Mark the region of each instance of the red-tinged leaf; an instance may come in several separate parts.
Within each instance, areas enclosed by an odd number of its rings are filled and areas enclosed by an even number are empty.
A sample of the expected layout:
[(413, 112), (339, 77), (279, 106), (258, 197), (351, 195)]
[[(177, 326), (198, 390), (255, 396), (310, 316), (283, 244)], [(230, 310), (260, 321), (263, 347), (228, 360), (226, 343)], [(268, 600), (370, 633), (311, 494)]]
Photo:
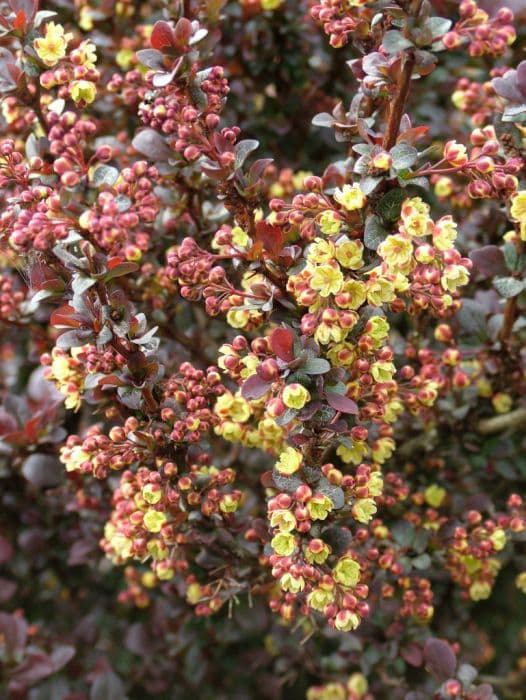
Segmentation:
[(178, 20), (178, 21), (175, 27), (174, 36), (175, 43), (177, 44), (178, 48), (183, 49), (187, 46), (189, 41), (192, 34), (192, 24), (187, 18), (183, 17)]
[(111, 374), (100, 379), (98, 383), (98, 387), (117, 387), (124, 386), (124, 383), (117, 375)]
[(400, 652), (401, 657), (410, 665), (416, 667), (420, 667), (423, 663), (424, 660), (422, 647), (415, 643), (411, 643), (401, 649)]
[(452, 677), (456, 670), (457, 662), (456, 657), (449, 643), (443, 640), (435, 638), (431, 638), (426, 641), (423, 654), (427, 670), (440, 682), (444, 681)]
[(171, 25), (167, 21), (160, 20), (155, 23), (150, 39), (150, 43), (153, 48), (161, 51), (175, 47), (176, 40), (174, 31)]
[(418, 127), (413, 127), (408, 129), (399, 135), (397, 142), (403, 141), (412, 145), (418, 141), (424, 136), (426, 135), (430, 128), (426, 126), (420, 126)]
[(117, 259), (113, 259), (118, 261), (113, 265), (108, 264), (108, 272), (105, 276), (103, 280), (108, 281), (117, 277), (123, 276), (137, 271), (139, 267), (136, 263), (132, 262), (123, 262)]
[(274, 488), (276, 487), (275, 483), (273, 479), (273, 473), (270, 469), (261, 475), (260, 480), (261, 485), (265, 488)]
[(23, 30), (27, 24), (25, 12), (22, 8), (21, 10), (19, 10), (13, 22), (13, 29), (18, 30)]
[(274, 330), (270, 338), (271, 347), (276, 356), (285, 362), (291, 362), (294, 358), (294, 352), (293, 347), (294, 337), (292, 331), (287, 328), (281, 327)]
[(58, 328), (63, 327), (79, 328), (82, 324), (81, 319), (70, 305), (64, 305), (52, 313), (50, 319), (50, 325)]
[(248, 400), (261, 398), (271, 387), (272, 383), (261, 378), (257, 374), (253, 374), (243, 383), (241, 391), (243, 397)]
[(337, 411), (343, 413), (355, 415), (358, 413), (358, 406), (353, 400), (343, 395), (333, 392), (326, 392), (325, 396), (330, 406)]
[(14, 555), (14, 549), (10, 542), (4, 537), (0, 535), (0, 564), (4, 564), (12, 559)]
[(261, 241), (265, 250), (270, 253), (273, 257), (277, 257), (281, 251), (284, 243), (284, 233), (282, 229), (267, 222), (261, 220), (256, 226), (256, 241)]
[(494, 245), (487, 245), (473, 250), (469, 255), (474, 265), (475, 269), (481, 277), (488, 278), (505, 273), (506, 269), (505, 259), (502, 250), (498, 247)]
[[(18, 19), (20, 13), (23, 13), (25, 22), (26, 23), (34, 17), (37, 11), (38, 7), (38, 0), (9, 0), (9, 4), (10, 8), (14, 11)], [(22, 27), (25, 27), (25, 23)]]

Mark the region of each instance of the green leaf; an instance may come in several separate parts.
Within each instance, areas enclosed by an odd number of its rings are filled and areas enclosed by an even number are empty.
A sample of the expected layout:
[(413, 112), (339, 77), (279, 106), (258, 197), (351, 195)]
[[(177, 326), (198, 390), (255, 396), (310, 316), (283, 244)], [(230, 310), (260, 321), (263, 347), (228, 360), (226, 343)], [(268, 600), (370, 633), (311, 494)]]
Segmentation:
[(415, 536), (415, 530), (413, 525), (407, 521), (402, 520), (395, 523), (391, 529), (392, 534), (395, 541), (400, 547), (407, 548), (411, 546)]
[(379, 217), (372, 215), (367, 219), (364, 234), (364, 245), (371, 250), (376, 250), (378, 247), (388, 235), (387, 231), (383, 226)]
[(319, 358), (308, 358), (304, 364), (301, 368), (306, 374), (313, 375), (317, 375), (324, 374), (330, 371), (331, 367), (330, 363), (327, 360)]
[(524, 281), (511, 277), (506, 277), (494, 280), (494, 286), (503, 298), (511, 298), (516, 296), (522, 292), (524, 288)]
[(413, 47), (413, 43), (404, 37), (400, 31), (394, 30), (390, 30), (385, 33), (383, 40), (383, 47), (388, 54), (396, 54), (405, 49)]
[(91, 183), (97, 187), (99, 187), (102, 185), (107, 185), (112, 186), (117, 180), (119, 176), (119, 172), (117, 168), (107, 165), (99, 165), (93, 173), (91, 177)]
[(400, 217), (401, 207), (402, 203), (407, 196), (407, 194), (402, 188), (395, 188), (386, 193), (386, 194), (379, 202), (377, 206), (377, 213), (386, 221), (395, 221)]
[(235, 156), (234, 167), (237, 171), (237, 169), (241, 168), (249, 154), (254, 151), (259, 147), (259, 142), (254, 139), (246, 139), (241, 141), (236, 145), (235, 150)]
[(418, 158), (419, 154), (416, 148), (406, 143), (400, 143), (391, 148), (390, 154), (393, 160), (393, 165), (396, 170), (403, 170), (411, 167), (415, 163)]

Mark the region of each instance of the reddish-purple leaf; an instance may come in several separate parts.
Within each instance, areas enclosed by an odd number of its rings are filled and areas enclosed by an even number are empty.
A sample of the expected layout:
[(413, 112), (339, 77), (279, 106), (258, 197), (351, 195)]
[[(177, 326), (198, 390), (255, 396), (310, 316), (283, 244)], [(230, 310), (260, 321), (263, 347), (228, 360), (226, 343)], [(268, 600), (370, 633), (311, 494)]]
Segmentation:
[(242, 386), (241, 392), (243, 397), (248, 400), (253, 399), (257, 399), (263, 396), (271, 387), (272, 383), (263, 379), (256, 374), (254, 374), (245, 380)]
[(339, 412), (356, 415), (358, 412), (358, 406), (353, 400), (343, 395), (333, 392), (326, 391), (325, 396), (327, 401), (332, 408)]
[(150, 41), (152, 48), (161, 51), (175, 47), (176, 40), (174, 31), (172, 27), (168, 22), (159, 19), (155, 24), (151, 34)]
[(427, 670), (439, 681), (444, 681), (452, 677), (455, 671), (457, 664), (456, 657), (449, 643), (443, 640), (435, 638), (431, 638), (426, 641), (424, 648), (424, 658)]
[(287, 328), (281, 327), (274, 330), (270, 338), (270, 342), (272, 350), (278, 358), (286, 362), (291, 362), (294, 358), (294, 352), (293, 347), (294, 337), (292, 331)]
[(486, 245), (472, 251), (469, 256), (472, 261), (477, 272), (484, 278), (494, 277), (499, 274), (504, 274), (506, 270), (504, 255), (500, 248), (494, 245)]

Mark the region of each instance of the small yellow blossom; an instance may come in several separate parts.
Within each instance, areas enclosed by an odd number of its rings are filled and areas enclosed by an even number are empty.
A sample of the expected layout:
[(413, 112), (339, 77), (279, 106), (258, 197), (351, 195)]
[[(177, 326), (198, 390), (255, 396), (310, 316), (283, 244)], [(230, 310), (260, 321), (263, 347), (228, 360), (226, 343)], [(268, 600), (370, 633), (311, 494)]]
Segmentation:
[(343, 285), (343, 276), (339, 266), (336, 262), (320, 265), (316, 267), (312, 276), (310, 284), (313, 289), (319, 291), (320, 297), (327, 297), (332, 294), (337, 294), (341, 289)]
[(282, 394), (282, 399), (286, 406), (289, 408), (300, 410), (309, 402), (311, 397), (309, 391), (299, 383), (292, 383), (285, 387)]
[(342, 221), (336, 213), (332, 210), (326, 210), (320, 215), (318, 223), (322, 233), (329, 236), (333, 236), (338, 234), (340, 230), (342, 225)]
[(437, 221), (433, 230), (433, 245), (439, 250), (443, 251), (452, 248), (457, 237), (457, 224), (450, 215), (446, 215)]
[(280, 454), (279, 459), (275, 466), (276, 470), (280, 473), (286, 475), (290, 475), (299, 470), (303, 459), (301, 453), (297, 450), (290, 446), (287, 446), (284, 451)]
[(146, 502), (152, 505), (156, 504), (160, 501), (162, 497), (162, 493), (161, 489), (158, 485), (150, 484), (146, 484), (142, 490), (142, 496)]
[(465, 267), (453, 264), (447, 266), (444, 270), (441, 279), (441, 284), (444, 290), (451, 292), (455, 292), (459, 287), (467, 285), (469, 281), (469, 274)]
[(293, 593), (299, 593), (304, 589), (305, 585), (305, 579), (301, 576), (296, 577), (289, 573), (285, 573), (280, 579), (280, 586), (282, 590), (287, 591)]
[(403, 234), (389, 235), (378, 247), (378, 253), (390, 268), (395, 268), (407, 266), (412, 261), (413, 251), (413, 246), (409, 237)]
[(329, 263), (335, 256), (335, 245), (330, 241), (319, 238), (316, 238), (310, 246), (307, 255), (308, 262), (320, 264)]
[(34, 47), (38, 56), (45, 65), (49, 67), (55, 66), (59, 60), (65, 57), (66, 53), (67, 45), (74, 36), (70, 33), (66, 34), (63, 26), (50, 20), (45, 27), (45, 34), (43, 38), (38, 38), (34, 40)]
[(334, 507), (329, 497), (323, 494), (314, 494), (307, 504), (307, 509), (312, 520), (325, 520)]
[(352, 674), (348, 680), (347, 685), (347, 689), (357, 697), (357, 699), (361, 699), (368, 691), (368, 682), (365, 676), (361, 673), (357, 672)]
[(513, 398), (509, 394), (502, 392), (497, 392), (492, 398), (492, 403), (494, 408), (497, 413), (502, 414), (508, 413), (512, 409), (513, 405)]
[(348, 211), (351, 211), (363, 208), (367, 202), (366, 197), (358, 185), (352, 185), (346, 184), (341, 188), (336, 188), (334, 195), (334, 199)]
[(363, 441), (352, 440), (352, 444), (345, 443), (341, 443), (336, 450), (336, 454), (346, 463), (358, 464), (362, 461), (363, 457), (367, 455), (368, 451), (367, 443)]
[(384, 437), (375, 441), (372, 448), (372, 453), (374, 461), (379, 464), (382, 464), (391, 457), (396, 447), (396, 443), (392, 438), (388, 437)]
[(446, 490), (436, 484), (432, 484), (425, 490), (424, 495), (425, 500), (427, 504), (434, 508), (439, 508), (442, 504), (446, 496)]
[(353, 517), (359, 522), (365, 524), (369, 522), (377, 512), (377, 507), (375, 501), (369, 497), (364, 499), (357, 499), (353, 505), (352, 510)]
[(518, 574), (515, 580), (515, 583), (518, 589), (522, 592), (526, 594), (526, 571), (519, 574)]
[(93, 102), (96, 96), (96, 87), (93, 82), (85, 80), (80, 80), (72, 82), (70, 89), (70, 94), (75, 103), (82, 102), (89, 104)]
[(333, 602), (334, 598), (333, 588), (328, 585), (322, 585), (319, 587), (314, 589), (309, 595), (307, 599), (308, 605), (313, 609), (322, 613), (326, 606)]
[(149, 531), (153, 533), (159, 533), (166, 521), (167, 521), (167, 517), (165, 513), (154, 510), (148, 510), (144, 516), (143, 521), (144, 527)]
[(360, 269), (363, 265), (363, 252), (364, 248), (362, 242), (347, 239), (341, 240), (341, 238), (337, 245), (335, 255), (337, 260), (343, 267), (355, 270)]
[(339, 611), (335, 619), (335, 627), (340, 631), (351, 631), (355, 629), (359, 626), (360, 622), (360, 618), (357, 614), (350, 611), (350, 610), (345, 609)]
[(296, 541), (295, 537), (291, 534), (286, 532), (281, 532), (276, 534), (271, 541), (271, 545), (274, 551), (280, 556), (290, 556), (294, 551), (296, 547)]
[(346, 587), (353, 587), (359, 582), (361, 569), (359, 563), (350, 557), (342, 557), (337, 563), (333, 570), (333, 576), (335, 581)]
[(270, 523), (273, 528), (277, 528), (282, 532), (289, 532), (293, 531), (296, 527), (297, 522), (295, 517), (292, 512), (285, 510), (276, 510), (271, 512), (270, 519)]
[(476, 581), (472, 583), (469, 589), (469, 594), (470, 598), (474, 601), (486, 600), (491, 594), (492, 590), (492, 586), (488, 582)]

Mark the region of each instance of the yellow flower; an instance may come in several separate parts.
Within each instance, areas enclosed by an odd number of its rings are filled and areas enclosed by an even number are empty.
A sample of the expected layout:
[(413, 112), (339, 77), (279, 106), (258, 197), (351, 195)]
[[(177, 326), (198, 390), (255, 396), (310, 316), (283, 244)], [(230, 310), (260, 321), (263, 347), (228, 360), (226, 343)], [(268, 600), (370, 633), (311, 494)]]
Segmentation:
[(441, 279), (441, 284), (444, 290), (451, 292), (455, 292), (459, 287), (467, 285), (469, 282), (469, 274), (465, 267), (453, 264), (447, 266), (444, 270)]
[(404, 267), (412, 261), (413, 251), (413, 246), (410, 239), (405, 235), (399, 233), (394, 235), (389, 235), (378, 247), (378, 253), (385, 261), (388, 266), (393, 268)]
[(393, 376), (396, 371), (395, 365), (391, 362), (383, 361), (377, 361), (371, 365), (370, 372), (375, 381), (379, 383), (387, 382), (391, 381)]
[(452, 194), (453, 190), (453, 183), (450, 177), (443, 176), (439, 178), (435, 184), (434, 190), (437, 197), (443, 198), (448, 197)]
[(351, 631), (355, 629), (359, 626), (360, 622), (360, 618), (357, 614), (350, 611), (350, 610), (345, 609), (339, 611), (335, 619), (335, 627), (340, 631)]
[(365, 327), (365, 333), (378, 343), (387, 338), (390, 328), (388, 321), (383, 317), (379, 316), (375, 316), (370, 318)]
[(315, 539), (310, 541), (309, 546), (305, 550), (305, 558), (309, 564), (323, 564), (326, 560), (330, 553), (330, 547), (320, 539)]
[(501, 528), (497, 528), (489, 537), (496, 551), (501, 551), (506, 546), (507, 540), (505, 531)]
[(232, 242), (235, 246), (243, 248), (247, 247), (250, 243), (250, 239), (247, 233), (243, 229), (237, 226), (231, 230), (232, 238)]
[(323, 612), (324, 608), (334, 601), (334, 595), (333, 588), (328, 585), (322, 585), (319, 587), (314, 589), (309, 595), (307, 599), (308, 605), (313, 609), (319, 612)]
[(273, 528), (278, 528), (282, 532), (290, 532), (295, 529), (297, 522), (295, 517), (292, 512), (285, 510), (276, 510), (271, 512), (270, 519), (270, 523)]
[(359, 582), (361, 569), (359, 563), (350, 557), (342, 557), (337, 563), (333, 570), (333, 579), (345, 587), (353, 587)]
[(320, 228), (323, 234), (330, 236), (337, 235), (341, 228), (342, 222), (338, 215), (334, 211), (330, 210), (325, 210), (321, 215), (318, 222)]
[(338, 264), (334, 262), (323, 265), (320, 265), (316, 267), (311, 279), (310, 284), (311, 288), (318, 291), (321, 297), (327, 297), (331, 294), (337, 294), (341, 289), (343, 285), (343, 276)]
[(361, 673), (352, 673), (347, 683), (347, 689), (356, 696), (360, 700), (368, 691), (368, 682), (365, 676)]
[(376, 497), (381, 495), (383, 491), (383, 486), (384, 484), (382, 474), (379, 472), (373, 472), (370, 476), (369, 480), (367, 484), (369, 495)]
[(385, 303), (392, 302), (396, 297), (393, 282), (381, 277), (372, 277), (367, 281), (366, 286), (367, 299), (372, 306), (381, 306)]
[(526, 219), (526, 190), (521, 190), (514, 195), (512, 199), (512, 204), (510, 210), (510, 214), (512, 218), (517, 221), (521, 221)]
[(226, 319), (229, 325), (234, 328), (243, 328), (249, 323), (250, 319), (250, 311), (246, 309), (234, 309), (229, 310), (226, 316)]
[(76, 103), (81, 102), (88, 104), (92, 103), (96, 96), (96, 85), (90, 81), (84, 80), (79, 80), (72, 83), (70, 89), (70, 94), (72, 98)]
[(487, 599), (491, 594), (492, 590), (492, 586), (487, 582), (475, 581), (477, 582), (472, 583), (469, 589), (469, 594), (470, 598), (474, 601), (478, 601)]
[(359, 241), (346, 239), (339, 241), (336, 250), (336, 259), (343, 267), (356, 270), (363, 266), (363, 244)]
[(45, 65), (49, 67), (55, 66), (58, 61), (65, 57), (68, 42), (74, 37), (71, 33), (66, 34), (63, 26), (52, 21), (46, 24), (44, 37), (35, 39), (33, 45), (38, 56)]
[(450, 215), (446, 215), (437, 221), (433, 230), (433, 245), (439, 250), (443, 251), (452, 248), (457, 237), (457, 224)]
[(239, 504), (239, 500), (230, 494), (224, 494), (221, 498), (219, 505), (220, 510), (225, 513), (232, 513), (237, 511)]
[(346, 210), (351, 211), (363, 208), (367, 202), (366, 197), (358, 185), (353, 185), (345, 184), (342, 189), (336, 188), (334, 195), (334, 199), (346, 209)]
[(162, 497), (162, 493), (161, 489), (158, 485), (150, 484), (146, 484), (142, 490), (142, 496), (146, 502), (152, 505), (156, 504), (160, 501)]
[(148, 542), (147, 545), (147, 551), (155, 561), (160, 561), (168, 557), (169, 553), (168, 547), (165, 543), (155, 539)]
[(275, 466), (276, 470), (280, 473), (286, 475), (290, 475), (299, 470), (303, 459), (301, 453), (297, 450), (290, 446), (287, 446), (284, 451), (280, 454), (279, 459)]
[(399, 400), (395, 399), (384, 405), (383, 418), (386, 422), (391, 423), (395, 422), (398, 418), (404, 411), (404, 406)]
[(158, 533), (166, 522), (167, 518), (165, 513), (154, 510), (148, 510), (144, 516), (143, 521), (144, 527), (149, 531), (153, 533)]
[(91, 460), (91, 455), (83, 449), (79, 444), (70, 449), (66, 447), (61, 448), (60, 460), (64, 463), (67, 472), (78, 471), (83, 463)]
[(285, 573), (280, 580), (280, 586), (282, 590), (287, 591), (293, 593), (299, 593), (304, 589), (305, 585), (305, 581), (302, 576), (295, 577), (289, 573)]
[(420, 198), (415, 196), (415, 198), (407, 199), (403, 202), (401, 212), (401, 217), (403, 224), (400, 231), (416, 237), (422, 237), (428, 233), (432, 222), (429, 216), (430, 207)]
[(347, 700), (347, 694), (344, 687), (341, 683), (332, 682), (321, 686), (317, 686), (310, 688), (307, 692), (306, 700)]
[(203, 596), (202, 589), (201, 585), (197, 581), (189, 585), (186, 592), (186, 598), (188, 603), (192, 605), (196, 605), (200, 601)]
[(357, 499), (353, 505), (352, 510), (353, 517), (359, 522), (364, 524), (368, 523), (377, 512), (377, 507), (375, 501), (369, 498)]
[(299, 383), (292, 383), (285, 387), (282, 394), (282, 400), (288, 408), (301, 409), (310, 401), (311, 396), (308, 390)]
[(296, 539), (291, 533), (281, 532), (276, 534), (271, 541), (271, 545), (274, 551), (280, 556), (290, 556), (294, 551), (296, 547)]
[(334, 507), (329, 497), (323, 494), (314, 494), (307, 504), (307, 509), (312, 520), (325, 520)]
[(77, 49), (73, 52), (72, 56), (79, 57), (82, 65), (89, 69), (94, 68), (97, 60), (96, 51), (96, 47), (91, 41), (87, 40), (81, 43)]
[(307, 255), (307, 260), (311, 263), (328, 263), (334, 258), (335, 252), (335, 248), (332, 242), (317, 237), (309, 247)]
[(346, 463), (359, 464), (368, 452), (368, 447), (366, 441), (360, 441), (352, 440), (352, 445), (341, 443), (336, 450), (336, 454)]
[(439, 508), (442, 504), (446, 496), (446, 490), (436, 484), (432, 484), (425, 490), (424, 495), (426, 501), (431, 507), (435, 508)]
[(365, 284), (361, 281), (350, 279), (345, 282), (340, 293), (337, 298), (336, 301), (339, 307), (345, 309), (350, 309), (354, 310), (363, 305), (367, 297), (367, 289)]
[(396, 443), (393, 439), (388, 437), (377, 439), (373, 445), (372, 452), (373, 458), (378, 464), (382, 464), (391, 457), (396, 447)]

